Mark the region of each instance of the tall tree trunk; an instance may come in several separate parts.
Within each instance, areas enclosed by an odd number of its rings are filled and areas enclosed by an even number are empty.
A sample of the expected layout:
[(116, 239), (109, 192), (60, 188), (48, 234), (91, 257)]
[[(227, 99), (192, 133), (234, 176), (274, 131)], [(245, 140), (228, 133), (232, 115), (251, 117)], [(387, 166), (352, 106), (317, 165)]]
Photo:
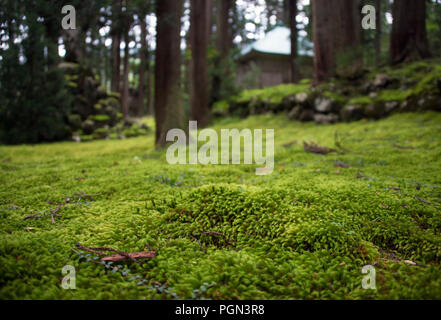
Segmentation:
[(229, 58), (232, 41), (232, 31), (229, 20), (231, 12), (233, 8), (233, 0), (218, 0), (217, 5), (217, 10), (216, 46), (218, 53), (218, 58), (216, 62), (216, 67), (217, 73), (214, 77), (212, 83), (212, 102), (226, 98), (221, 93), (223, 86), (223, 82), (227, 80), (230, 73), (229, 66)]
[(199, 127), (204, 127), (209, 124), (210, 118), (208, 82), (208, 72), (207, 51), (208, 45), (207, 4), (206, 0), (191, 0), (191, 17), (192, 31), (190, 35), (191, 39), (192, 64), (191, 81), (192, 81), (190, 97), (190, 119), (197, 121)]
[(120, 19), (121, 9), (121, 0), (113, 0), (112, 13), (112, 47), (111, 51), (112, 59), (112, 68), (111, 87), (111, 91), (120, 93), (121, 77), (121, 55), (120, 51), (121, 39), (121, 23)]
[(150, 115), (154, 115), (154, 106), (153, 102), (152, 85), (152, 72), (151, 68), (150, 57), (147, 62), (146, 77), (147, 75), (147, 91), (146, 95), (147, 99), (147, 113)]
[(219, 6), (217, 11), (218, 15), (217, 28), (218, 35), (217, 36), (217, 49), (221, 56), (221, 60), (228, 58), (231, 46), (232, 39), (229, 22), (230, 12), (232, 8), (232, 0), (219, 0)]
[(290, 4), (291, 0), (283, 0), (283, 8), (282, 15), (283, 19), (282, 21), (285, 26), (290, 26)]
[(124, 69), (123, 80), (123, 85), (121, 98), (122, 112), (125, 119), (129, 116), (129, 28), (127, 28), (124, 38), (125, 43), (124, 56), (124, 60), (123, 65)]
[(145, 16), (140, 16), (141, 40), (140, 61), (139, 72), (138, 101), (138, 116), (143, 116), (145, 111), (145, 106), (146, 88), (145, 84), (146, 72), (148, 73), (148, 56), (147, 33), (147, 25), (145, 20)]
[(382, 0), (376, 0), (376, 22), (375, 43), (375, 56), (376, 64), (377, 66), (381, 64), (381, 55), (382, 45), (381, 47), (382, 41), (382, 15), (383, 17), (382, 10)]
[(210, 41), (212, 34), (213, 18), (214, 0), (206, 0), (207, 4), (206, 7), (207, 11), (206, 15), (207, 19), (207, 37), (209, 41)]
[(65, 46), (66, 51), (65, 60), (68, 62), (79, 63), (84, 61), (84, 51), (85, 41), (84, 35), (79, 26), (78, 25), (76, 30), (63, 30), (62, 33), (63, 42)]
[(297, 53), (298, 47), (297, 42), (298, 44), (298, 34), (296, 18), (298, 12), (297, 5), (297, 0), (289, 0), (288, 6), (289, 8), (289, 21), (291, 33), (290, 39), (291, 41), (291, 55), (290, 59), (291, 67), (291, 82), (297, 82), (300, 77), (297, 66), (297, 58), (298, 54)]
[(169, 130), (177, 128), (185, 128), (181, 94), (181, 55), (180, 46), (181, 40), (180, 36), (182, 7), (182, 0), (161, 0), (156, 3), (157, 27), (157, 43), (155, 59), (155, 102), (156, 138), (156, 146), (161, 147), (166, 145), (166, 135)]
[(391, 37), (390, 51), (392, 64), (427, 58), (431, 56), (427, 39), (426, 22), (426, 1), (424, 0), (417, 1), (413, 0), (395, 0), (393, 4), (392, 14), (393, 16), (393, 23)]
[(360, 29), (357, 22), (356, 15), (356, 3), (352, 0), (312, 0), (313, 16), (314, 58), (315, 83), (319, 83), (327, 80), (331, 77), (337, 75), (347, 77), (353, 77), (359, 72), (362, 66), (360, 56), (356, 51), (359, 47), (360, 43)]
[(120, 71), (121, 63), (121, 58), (120, 49), (121, 39), (119, 35), (114, 35), (112, 38), (112, 69), (111, 90), (114, 92), (120, 92), (121, 74), (121, 69)]

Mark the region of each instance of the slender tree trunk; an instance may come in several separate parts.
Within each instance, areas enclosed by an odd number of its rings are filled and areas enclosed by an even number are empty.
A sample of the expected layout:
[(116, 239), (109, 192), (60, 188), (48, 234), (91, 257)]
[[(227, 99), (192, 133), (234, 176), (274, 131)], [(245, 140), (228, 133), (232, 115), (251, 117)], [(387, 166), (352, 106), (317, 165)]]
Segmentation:
[(114, 92), (120, 93), (121, 77), (121, 55), (120, 51), (121, 37), (121, 27), (120, 23), (121, 13), (121, 0), (113, 0), (112, 13), (112, 46), (111, 53), (112, 57), (111, 61), (112, 65), (111, 90)]
[(63, 30), (62, 36), (66, 51), (65, 60), (68, 62), (79, 63), (84, 60), (84, 53), (83, 49), (85, 45), (84, 36), (81, 31), (81, 29), (78, 25), (76, 30)]
[(125, 119), (129, 116), (129, 28), (127, 28), (124, 39), (125, 43), (124, 56), (124, 60), (123, 64), (124, 68), (123, 81), (123, 85), (121, 98), (122, 110), (123, 115)]
[(207, 4), (206, 0), (191, 0), (191, 17), (192, 31), (190, 35), (191, 39), (192, 65), (191, 79), (192, 83), (190, 97), (190, 119), (193, 120), (198, 121), (198, 126), (203, 127), (207, 126), (210, 120), (209, 98), (208, 85), (208, 68), (207, 53), (208, 45)]
[(298, 34), (296, 18), (298, 12), (297, 5), (297, 0), (289, 0), (288, 6), (289, 8), (289, 19), (291, 34), (291, 62), (290, 60), (291, 66), (291, 82), (297, 82), (300, 77), (297, 66), (298, 47), (297, 42), (298, 44)]
[(180, 38), (182, 6), (182, 0), (162, 0), (157, 2), (156, 6), (157, 24), (157, 43), (155, 59), (155, 102), (156, 138), (156, 146), (161, 147), (167, 145), (166, 136), (168, 131), (177, 128), (185, 128), (184, 121), (184, 115), (182, 107), (181, 90), (181, 63)]
[(147, 67), (146, 71), (147, 81), (146, 80), (147, 86), (147, 111), (149, 115), (154, 115), (154, 107), (152, 89), (152, 72), (151, 68), (150, 57), (147, 62)]
[(381, 47), (382, 41), (382, 15), (383, 17), (382, 10), (382, 0), (376, 0), (376, 23), (375, 44), (375, 56), (376, 64), (377, 66), (381, 64), (381, 55), (382, 45)]
[(146, 70), (148, 74), (148, 56), (147, 33), (147, 25), (145, 20), (145, 16), (140, 17), (141, 39), (140, 62), (139, 71), (139, 75), (138, 98), (139, 98), (138, 105), (138, 116), (143, 116), (145, 109), (146, 85), (145, 87)]
[(229, 22), (230, 12), (232, 8), (232, 0), (219, 0), (219, 6), (217, 11), (218, 15), (217, 28), (218, 35), (217, 36), (217, 48), (221, 56), (221, 60), (225, 60), (228, 56), (230, 51), (232, 38), (230, 30), (230, 26)]
[(220, 0), (216, 3), (218, 4), (217, 9), (216, 47), (218, 52), (218, 59), (216, 62), (216, 68), (219, 72), (213, 77), (212, 86), (212, 102), (220, 100), (224, 98), (221, 93), (222, 89), (224, 85), (224, 81), (228, 81), (230, 72), (229, 63), (229, 58), (232, 41), (232, 31), (229, 20), (233, 4), (233, 0)]
[(426, 22), (426, 1), (404, 0), (397, 1), (394, 1), (392, 11), (393, 19), (393, 23), (391, 35), (391, 43), (390, 47), (391, 63), (394, 64), (427, 58), (431, 56), (427, 39)]
[(187, 33), (185, 38), (186, 46), (186, 53), (184, 62), (185, 66), (185, 78), (189, 80), (184, 82), (184, 90), (189, 93), (189, 100), (190, 105), (192, 103), (191, 98), (192, 100), (191, 96), (193, 91), (192, 86), (193, 88), (193, 72), (194, 66), (193, 68), (192, 47), (192, 36), (194, 25), (190, 23), (190, 25)]
[(113, 92), (120, 92), (121, 74), (120, 65), (121, 67), (121, 58), (120, 49), (121, 39), (119, 35), (114, 35), (112, 38), (112, 71), (111, 88)]
[(207, 19), (207, 35), (208, 41), (210, 41), (212, 34), (213, 16), (214, 0), (206, 0), (207, 4), (206, 7), (207, 11), (206, 15)]
[(312, 0), (313, 12), (313, 26), (314, 48), (315, 53), (314, 58), (315, 83), (319, 83), (327, 80), (331, 77), (337, 75), (345, 77), (352, 77), (357, 75), (362, 66), (360, 55), (355, 51), (359, 49), (360, 41), (360, 29), (356, 17), (356, 3), (352, 0)]

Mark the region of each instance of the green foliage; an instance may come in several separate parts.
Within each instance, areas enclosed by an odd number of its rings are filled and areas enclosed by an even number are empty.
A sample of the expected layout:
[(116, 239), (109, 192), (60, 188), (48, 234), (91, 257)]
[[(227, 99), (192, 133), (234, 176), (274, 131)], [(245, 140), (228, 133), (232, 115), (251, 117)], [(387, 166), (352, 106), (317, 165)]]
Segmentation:
[(439, 1), (433, 0), (427, 3), (427, 33), (429, 42), (429, 46), (431, 51), (435, 56), (440, 57), (441, 51), (441, 6)]
[(218, 51), (212, 48), (211, 47), (208, 53), (209, 69), (208, 71), (210, 79), (212, 79), (212, 87), (210, 93), (211, 95), (210, 100), (212, 104), (218, 101), (227, 100), (231, 97), (237, 94), (239, 90), (236, 84), (236, 76), (234, 71), (237, 67), (235, 62), (233, 58), (233, 53), (231, 53), (226, 59), (222, 60)]
[[(18, 2), (18, 7), (14, 17), (10, 17), (1, 9), (0, 24), (14, 18), (15, 24), (8, 24), (8, 34), (13, 35), (15, 39), (20, 38), (21, 41), (15, 43), (9, 42), (6, 48), (1, 49), (0, 74), (0, 140), (5, 143), (15, 144), (20, 143), (34, 143), (44, 141), (53, 141), (65, 139), (70, 133), (66, 120), (70, 109), (72, 98), (66, 87), (63, 72), (57, 68), (58, 58), (58, 45), (52, 41), (50, 31), (47, 24), (43, 22), (37, 11), (45, 10), (45, 5), (37, 10), (38, 4), (23, 5)], [(27, 16), (24, 20), (21, 14)]]

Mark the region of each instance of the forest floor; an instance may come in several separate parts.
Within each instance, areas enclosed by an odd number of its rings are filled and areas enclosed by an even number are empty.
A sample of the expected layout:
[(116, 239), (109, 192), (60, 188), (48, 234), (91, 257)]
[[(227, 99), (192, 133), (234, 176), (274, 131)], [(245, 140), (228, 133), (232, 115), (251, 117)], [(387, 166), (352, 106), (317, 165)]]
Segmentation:
[[(441, 114), (430, 112), (422, 114), (399, 114), (380, 121), (363, 121), (325, 126), (290, 121), (284, 116), (254, 116), (244, 120), (229, 119), (216, 123), (214, 128), (275, 128), (275, 172), (268, 176), (255, 176), (255, 165), (205, 166), (168, 165), (164, 153), (153, 150), (153, 135), (120, 141), (95, 141), (81, 144), (70, 142), (29, 146), (0, 146), (0, 299), (352, 299), (441, 298)], [(133, 262), (99, 263), (98, 257), (75, 248), (76, 243), (89, 247), (109, 247), (127, 252), (156, 251), (156, 257), (139, 264)], [(76, 290), (61, 289), (62, 267), (70, 264), (76, 268)], [(363, 290), (361, 268), (372, 264), (376, 271), (376, 290)], [(341, 151), (324, 155), (305, 152), (302, 141), (314, 142)]]

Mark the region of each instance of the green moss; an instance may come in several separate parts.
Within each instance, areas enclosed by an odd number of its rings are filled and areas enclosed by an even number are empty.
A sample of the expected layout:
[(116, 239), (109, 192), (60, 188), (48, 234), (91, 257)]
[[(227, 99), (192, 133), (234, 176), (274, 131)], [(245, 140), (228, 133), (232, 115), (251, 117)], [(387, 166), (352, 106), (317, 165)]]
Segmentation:
[(94, 139), (104, 139), (108, 137), (109, 135), (109, 129), (105, 128), (99, 128), (95, 130), (93, 134)]
[[(175, 166), (167, 164), (164, 151), (154, 151), (154, 135), (122, 140), (102, 140), (81, 144), (69, 142), (31, 146), (0, 146), (0, 299), (345, 299), (440, 299), (441, 219), (441, 168), (440, 113), (399, 114), (377, 122), (364, 121), (323, 126), (289, 121), (285, 116), (256, 116), (243, 120), (223, 119), (212, 126), (216, 130), (234, 128), (275, 128), (275, 172), (269, 176), (256, 176), (253, 165), (223, 166)], [(139, 264), (128, 262), (111, 265), (95, 264), (87, 253), (76, 254), (72, 249), (77, 242), (90, 247), (107, 246), (127, 252), (157, 250), (157, 257)], [(319, 155), (304, 152), (301, 142), (305, 140), (335, 148), (336, 138), (348, 152)], [(76, 290), (60, 290), (61, 268), (66, 265), (75, 266), (77, 274)], [(375, 265), (377, 273), (377, 291), (362, 290), (362, 269), (364, 265)], [(63, 203), (67, 197), (71, 201), (60, 209), (53, 224), (49, 214), (38, 220), (23, 218), (36, 213), (48, 213), (57, 206), (47, 203)], [(345, 163), (349, 168), (335, 168), (336, 163)], [(153, 120), (145, 119), (151, 128)]]
[(232, 99), (239, 103), (247, 102), (254, 100), (265, 100), (271, 103), (276, 104), (280, 104), (284, 97), (297, 94), (298, 93), (305, 92), (309, 90), (311, 86), (310, 80), (305, 80), (297, 84), (284, 84), (273, 87), (263, 89), (249, 90), (244, 91), (237, 97)]
[(325, 91), (324, 93), (323, 91), (323, 96), (329, 98), (338, 103), (343, 104), (347, 101), (347, 98), (346, 98), (335, 92), (329, 91)]
[(82, 142), (89, 142), (94, 140), (95, 138), (96, 137), (92, 134), (93, 135), (81, 135), (80, 137)]
[(223, 100), (215, 103), (214, 104), (212, 108), (214, 114), (219, 115), (227, 115), (228, 113), (229, 105), (227, 101)]
[(373, 102), (373, 98), (372, 100), (369, 96), (357, 96), (359, 97), (355, 97), (349, 100), (348, 105), (368, 105)]
[(89, 118), (97, 123), (104, 124), (108, 123), (110, 121), (110, 117), (107, 115), (102, 114), (98, 115), (94, 115), (89, 117)]
[(412, 94), (412, 91), (408, 90), (382, 90), (381, 92), (380, 90), (378, 97), (375, 99), (378, 101), (388, 102), (392, 101), (396, 101), (400, 102), (405, 100), (407, 98)]

